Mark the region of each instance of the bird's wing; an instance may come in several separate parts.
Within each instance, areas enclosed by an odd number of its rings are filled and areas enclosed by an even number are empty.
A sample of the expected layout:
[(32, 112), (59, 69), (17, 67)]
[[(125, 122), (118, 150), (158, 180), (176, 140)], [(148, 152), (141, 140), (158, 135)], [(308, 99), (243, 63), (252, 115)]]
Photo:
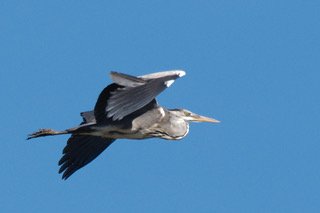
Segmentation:
[(59, 162), (59, 166), (61, 165), (59, 172), (60, 173), (64, 172), (62, 176), (63, 179), (66, 179), (79, 169), (83, 167), (89, 163), (93, 160), (105, 150), (111, 143), (115, 141), (115, 139), (109, 138), (103, 138), (98, 136), (84, 135), (80, 135), (72, 134), (68, 141), (66, 146), (63, 151), (63, 156)]
[(83, 123), (80, 124), (89, 123), (94, 123), (96, 122), (94, 114), (94, 110), (90, 110), (92, 111), (81, 112), (80, 115), (81, 115), (83, 119)]
[(112, 119), (107, 117), (106, 113), (106, 107), (108, 103), (108, 101), (112, 94), (111, 93), (117, 89), (123, 87), (119, 85), (114, 83), (113, 83), (104, 88), (102, 92), (100, 94), (96, 103), (94, 110), (94, 115), (97, 123), (105, 122), (110, 121), (108, 122), (112, 122)]
[[(63, 151), (63, 155), (59, 162), (60, 168), (59, 173), (64, 172), (62, 178), (66, 179), (79, 169), (83, 167), (89, 163), (93, 160), (105, 150), (111, 143), (115, 141), (115, 139), (108, 138), (104, 138), (97, 136), (72, 134), (68, 140), (66, 145)], [(96, 120), (94, 115), (94, 111), (89, 111), (83, 112), (81, 114), (83, 121), (80, 125), (91, 124), (95, 124)]]
[(113, 121), (122, 119), (124, 117), (141, 108), (149, 103), (159, 94), (165, 89), (169, 87), (178, 77), (185, 75), (185, 71), (174, 70), (176, 71), (169, 71), (151, 74), (143, 76), (137, 77), (115, 72), (110, 73), (112, 79), (119, 87), (108, 93), (108, 98), (104, 98), (103, 101), (107, 101), (107, 103), (99, 103), (99, 98), (96, 107), (105, 105), (105, 114), (108, 118), (112, 118)]
[(154, 73), (141, 76), (137, 77), (140, 79), (146, 80), (151, 79), (163, 77), (171, 75), (178, 75), (180, 77), (184, 76), (186, 73), (184, 71), (180, 70), (174, 70), (170, 71), (166, 71)]

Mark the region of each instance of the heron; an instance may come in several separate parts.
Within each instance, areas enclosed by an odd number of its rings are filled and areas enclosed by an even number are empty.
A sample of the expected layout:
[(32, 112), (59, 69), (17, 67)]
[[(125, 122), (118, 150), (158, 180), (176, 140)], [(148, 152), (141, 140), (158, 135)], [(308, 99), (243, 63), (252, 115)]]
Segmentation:
[(80, 113), (84, 121), (78, 126), (62, 131), (56, 131), (52, 129), (42, 129), (29, 135), (27, 139), (31, 139), (44, 136), (49, 136), (67, 134), (71, 134), (63, 151), (63, 155), (59, 162), (59, 174), (63, 172), (62, 179), (66, 180), (75, 172), (89, 163), (102, 153), (111, 144), (117, 139), (137, 139), (160, 138), (168, 140), (178, 140), (184, 138), (189, 132), (189, 122), (204, 122), (219, 123), (219, 121), (214, 119), (196, 114), (184, 109), (166, 109), (158, 104), (156, 97), (158, 95), (172, 84), (176, 79), (185, 75), (185, 72), (181, 70), (174, 70), (170, 71), (158, 72), (137, 77), (113, 71), (109, 73), (113, 83), (107, 86), (100, 94), (93, 110)]

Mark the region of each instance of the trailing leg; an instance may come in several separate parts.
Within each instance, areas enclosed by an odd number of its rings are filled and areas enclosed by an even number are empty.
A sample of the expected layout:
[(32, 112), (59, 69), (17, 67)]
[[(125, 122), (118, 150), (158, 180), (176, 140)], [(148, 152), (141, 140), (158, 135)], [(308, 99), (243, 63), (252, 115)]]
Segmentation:
[(50, 129), (45, 129), (41, 128), (40, 131), (38, 131), (28, 135), (29, 137), (26, 139), (28, 140), (30, 139), (39, 137), (44, 136), (55, 135), (66, 134), (70, 133), (70, 132), (66, 130), (64, 131), (57, 131)]

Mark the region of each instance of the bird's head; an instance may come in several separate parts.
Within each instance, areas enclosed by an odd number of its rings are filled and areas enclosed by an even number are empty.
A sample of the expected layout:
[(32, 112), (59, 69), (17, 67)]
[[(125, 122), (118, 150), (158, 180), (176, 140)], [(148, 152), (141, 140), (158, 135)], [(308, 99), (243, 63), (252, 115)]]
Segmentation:
[(178, 117), (183, 119), (184, 120), (188, 122), (192, 121), (193, 122), (207, 122), (216, 123), (220, 123), (220, 121), (210, 118), (193, 113), (192, 112), (185, 109), (172, 109), (174, 110), (169, 110), (173, 113)]

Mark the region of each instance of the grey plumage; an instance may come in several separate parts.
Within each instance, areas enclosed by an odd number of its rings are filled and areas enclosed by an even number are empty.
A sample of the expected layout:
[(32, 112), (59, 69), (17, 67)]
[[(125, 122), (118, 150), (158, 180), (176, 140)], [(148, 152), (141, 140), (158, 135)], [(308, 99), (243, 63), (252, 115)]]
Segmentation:
[(112, 117), (113, 120), (120, 120), (124, 117), (146, 105), (165, 89), (167, 88), (166, 82), (172, 81), (185, 74), (184, 72), (180, 71), (174, 71), (168, 73), (168, 75), (155, 78), (146, 78), (143, 81), (143, 77), (139, 78), (119, 73), (113, 72), (110, 74), (113, 81), (117, 84), (123, 86), (123, 87), (117, 89), (110, 94), (112, 94), (108, 101), (108, 104), (106, 108), (107, 114), (108, 117)]
[(40, 129), (40, 131), (30, 134), (28, 139), (44, 136), (63, 134), (71, 134), (66, 146), (63, 151), (63, 156), (59, 162), (60, 168), (59, 173), (64, 172), (62, 178), (66, 179), (72, 175), (75, 171), (88, 164), (107, 148), (114, 141), (119, 138), (135, 139), (160, 138), (171, 140), (177, 140), (181, 139), (187, 135), (189, 130), (189, 121), (202, 122), (219, 122), (216, 120), (198, 115), (184, 109), (178, 109), (168, 110), (158, 105), (155, 97), (172, 84), (174, 80), (185, 75), (184, 71), (175, 70), (150, 74), (137, 77), (115, 72), (110, 73), (111, 78), (115, 83), (111, 84), (104, 89), (100, 94), (94, 109), (95, 110), (81, 113), (83, 121), (79, 126), (63, 131), (55, 131), (51, 129)]
[[(66, 147), (63, 150), (63, 156), (59, 161), (58, 165), (60, 165), (59, 173), (64, 172), (62, 178), (66, 179), (70, 176), (77, 170), (91, 162), (94, 159), (106, 149), (111, 143), (116, 140), (112, 138), (106, 138), (97, 136), (87, 135), (72, 134), (70, 138), (68, 139)], [(96, 122), (94, 115), (94, 111), (82, 112), (81, 115), (83, 118), (83, 122), (80, 124), (95, 124)]]

